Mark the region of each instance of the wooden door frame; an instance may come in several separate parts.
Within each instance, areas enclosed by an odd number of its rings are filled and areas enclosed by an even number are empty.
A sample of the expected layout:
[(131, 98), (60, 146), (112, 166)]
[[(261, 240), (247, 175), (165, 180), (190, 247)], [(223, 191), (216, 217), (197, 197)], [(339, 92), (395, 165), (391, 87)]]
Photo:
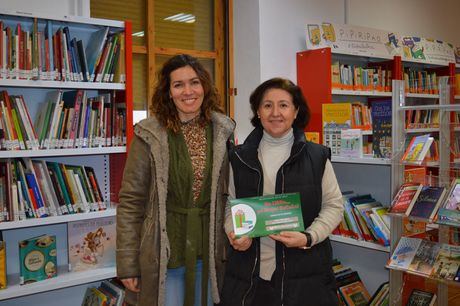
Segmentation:
[(221, 98), (221, 102), (225, 112), (233, 118), (233, 97), (236, 92), (233, 87), (233, 0), (219, 0), (214, 2), (214, 17), (214, 29), (223, 29), (223, 31), (214, 31), (214, 45), (215, 51), (196, 50), (156, 47), (155, 42), (154, 19), (154, 0), (146, 0), (146, 17), (145, 46), (133, 46), (133, 54), (143, 54), (147, 56), (147, 63), (148, 67), (147, 71), (147, 108), (149, 108), (153, 95), (156, 78), (155, 71), (155, 61), (156, 55), (167, 55), (169, 56), (184, 53), (186, 53), (198, 58), (214, 60), (214, 75), (216, 76), (215, 85)]

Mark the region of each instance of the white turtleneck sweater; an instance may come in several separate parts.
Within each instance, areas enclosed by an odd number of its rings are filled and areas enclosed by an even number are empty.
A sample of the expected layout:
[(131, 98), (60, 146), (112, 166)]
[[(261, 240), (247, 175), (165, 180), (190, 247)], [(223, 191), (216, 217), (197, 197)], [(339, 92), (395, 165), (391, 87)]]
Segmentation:
[[(317, 217), (306, 231), (312, 235), (312, 246), (326, 239), (331, 232), (335, 229), (342, 219), (343, 209), (343, 205), (342, 196), (330, 160), (326, 162), (322, 180), (322, 207)], [(294, 140), (293, 130), (291, 129), (287, 134), (276, 139), (264, 131), (258, 150), (258, 157), (262, 166), (264, 182), (263, 191), (263, 195), (275, 194), (276, 178), (277, 172), (283, 164), (289, 157)], [(260, 237), (261, 247), (260, 251), (261, 257), (259, 277), (269, 281), (276, 267), (275, 241), (268, 237)], [(226, 210), (225, 229), (226, 233), (230, 233), (233, 229), (230, 207), (227, 202)], [(230, 166), (229, 191), (229, 198), (235, 198), (235, 189), (232, 169)]]

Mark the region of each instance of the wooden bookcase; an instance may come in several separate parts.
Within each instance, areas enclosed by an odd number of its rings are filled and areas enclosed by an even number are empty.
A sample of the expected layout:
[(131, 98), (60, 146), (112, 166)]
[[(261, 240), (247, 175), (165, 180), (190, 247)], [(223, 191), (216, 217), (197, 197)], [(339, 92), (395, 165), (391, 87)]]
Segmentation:
[[(0, 78), (0, 90), (5, 90), (10, 94), (23, 95), (33, 122), (39, 110), (39, 103), (44, 101), (47, 92), (59, 89), (63, 91), (82, 89), (86, 91), (89, 97), (94, 97), (101, 93), (113, 92), (117, 103), (125, 104), (126, 114), (124, 120), (126, 145), (110, 146), (99, 146), (88, 148), (83, 148), (24, 150), (0, 150), (0, 160), (7, 160), (17, 158), (29, 158), (40, 160), (53, 161), (68, 164), (89, 166), (93, 167), (106, 204), (110, 208), (101, 211), (40, 218), (33, 218), (17, 221), (0, 222), (0, 231), (6, 244), (8, 285), (6, 289), (0, 290), (0, 300), (3, 305), (15, 305), (27, 295), (45, 293), (59, 295), (59, 289), (85, 285), (93, 282), (117, 276), (115, 267), (98, 269), (84, 272), (67, 272), (68, 255), (67, 246), (67, 223), (73, 221), (94, 219), (116, 215), (116, 208), (123, 170), (129, 145), (133, 136), (132, 41), (131, 30), (133, 25), (129, 22), (71, 16), (64, 16), (60, 17), (43, 15), (33, 15), (14, 12), (1, 12), (0, 21), (11, 27), (20, 24), (23, 29), (30, 31), (36, 17), (39, 31), (43, 31), (47, 20), (52, 20), (53, 34), (59, 27), (69, 27), (72, 37), (77, 37), (87, 44), (91, 34), (101, 28), (108, 27), (109, 33), (124, 32), (124, 45), (125, 81), (120, 83), (99, 82), (35, 80), (8, 78)], [(57, 246), (58, 274), (55, 278), (19, 286), (18, 241), (41, 234), (56, 234)], [(75, 294), (73, 301), (83, 300), (83, 295), (80, 290), (68, 291), (63, 295)]]

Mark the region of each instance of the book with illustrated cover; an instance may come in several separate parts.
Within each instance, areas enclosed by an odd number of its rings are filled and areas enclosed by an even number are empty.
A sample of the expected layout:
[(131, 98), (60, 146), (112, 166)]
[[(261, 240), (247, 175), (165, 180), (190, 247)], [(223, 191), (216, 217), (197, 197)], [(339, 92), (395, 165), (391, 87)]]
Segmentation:
[(231, 212), (234, 232), (237, 237), (245, 235), (249, 237), (259, 237), (266, 236), (283, 231), (304, 231), (303, 218), (301, 208), (300, 193), (289, 193), (287, 194), (279, 194), (245, 198), (233, 199), (229, 201), (231, 206)]
[(426, 134), (424, 135), (414, 136), (410, 141), (401, 159), (402, 162), (406, 162), (420, 165), (423, 161), (429, 151), (431, 145), (434, 140), (435, 139), (429, 135), (431, 134)]
[(432, 241), (422, 240), (413, 259), (408, 268), (411, 272), (425, 276), (429, 276), (432, 274), (434, 265), (439, 253), (440, 248), (440, 244)]
[(371, 107), (371, 112), (373, 135), (372, 147), (373, 149), (373, 156), (377, 158), (391, 158), (392, 146), (392, 100), (384, 100), (380, 101), (373, 101)]
[(442, 244), (437, 258), (434, 265), (433, 272), (431, 277), (448, 280), (454, 280), (460, 265), (460, 246), (451, 245), (447, 244)]
[(342, 129), (340, 135), (341, 139), (341, 143), (340, 156), (342, 157), (363, 158), (363, 146), (362, 131), (359, 129)]
[(417, 238), (411, 238), (402, 236), (400, 239), (396, 248), (391, 256), (387, 265), (391, 268), (406, 270), (411, 263), (420, 245), (422, 240)]
[(427, 168), (425, 167), (421, 167), (407, 166), (404, 170), (404, 182), (407, 183), (419, 183), (423, 185), (427, 185)]
[(424, 219), (431, 221), (434, 217), (444, 197), (446, 191), (444, 187), (424, 186), (416, 198), (415, 202), (412, 202), (408, 209), (408, 213), (409, 217)]
[(392, 202), (388, 213), (397, 214), (408, 214), (408, 209), (411, 205), (417, 199), (418, 195), (422, 189), (422, 184), (416, 183), (404, 183), (400, 188), (397, 193)]
[(43, 236), (34, 237), (29, 239), (23, 240), (19, 242), (19, 252), (20, 274), (20, 284), (22, 285), (43, 280), (57, 276), (57, 261), (56, 240), (56, 236), (52, 235), (41, 235)]
[(370, 299), (370, 295), (364, 285), (361, 281), (358, 281), (338, 288), (343, 299), (347, 305), (362, 306), (367, 306)]
[(341, 137), (341, 133), (340, 135), (342, 129), (351, 129), (352, 108), (351, 103), (326, 103), (322, 105), (322, 114), (323, 136), (323, 144), (331, 149), (331, 154), (335, 156), (340, 155)]
[(436, 298), (436, 294), (429, 292), (424, 291), (417, 289), (413, 289), (413, 290), (410, 295), (407, 303), (406, 306), (431, 306), (435, 305)]
[(445, 224), (447, 225), (458, 226), (460, 223), (460, 179), (456, 178), (458, 179), (453, 180), (450, 187), (448, 195), (443, 205), (439, 210), (438, 215), (438, 219), (437, 223)]
[(91, 270), (97, 268), (115, 266), (116, 223), (116, 217), (112, 216), (96, 219), (85, 220), (70, 222), (68, 224), (68, 243), (69, 265), (69, 271), (76, 271)]

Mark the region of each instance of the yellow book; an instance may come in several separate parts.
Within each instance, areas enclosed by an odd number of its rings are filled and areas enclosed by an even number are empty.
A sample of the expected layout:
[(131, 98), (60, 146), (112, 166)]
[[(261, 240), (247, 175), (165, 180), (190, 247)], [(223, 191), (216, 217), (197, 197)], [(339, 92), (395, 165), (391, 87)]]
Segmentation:
[(308, 141), (319, 144), (319, 133), (317, 132), (305, 132), (305, 136)]
[(6, 269), (6, 246), (4, 241), (0, 241), (0, 289), (2, 289), (6, 288), (7, 284)]

